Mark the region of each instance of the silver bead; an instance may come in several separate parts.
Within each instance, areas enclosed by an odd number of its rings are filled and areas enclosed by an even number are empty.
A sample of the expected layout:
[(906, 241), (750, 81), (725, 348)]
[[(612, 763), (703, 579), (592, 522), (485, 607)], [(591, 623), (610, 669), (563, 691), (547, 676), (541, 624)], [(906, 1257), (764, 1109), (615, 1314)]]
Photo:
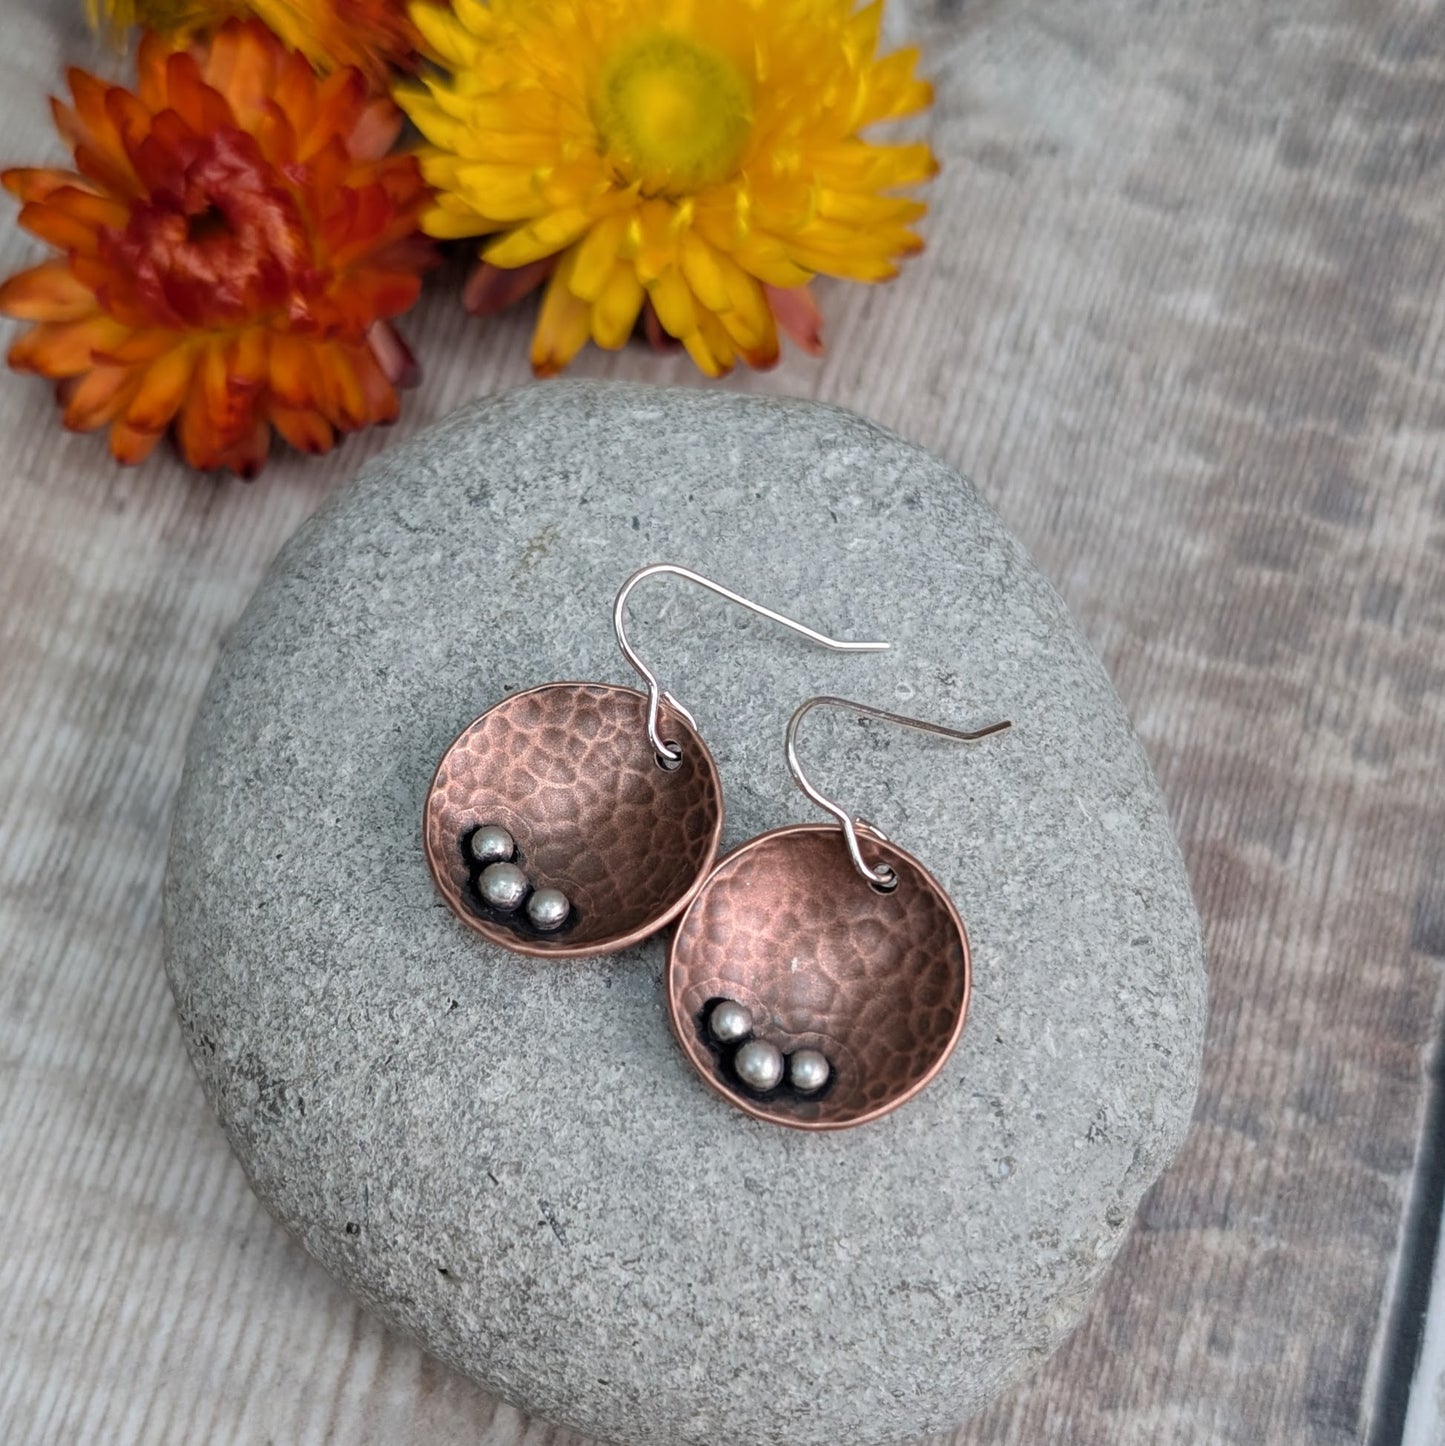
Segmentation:
[(789, 1058), (789, 1076), (792, 1086), (800, 1092), (810, 1094), (820, 1090), (828, 1081), (831, 1071), (829, 1061), (822, 1052), (811, 1048), (795, 1051)]
[(544, 933), (560, 929), (570, 915), (571, 905), (567, 896), (559, 889), (548, 887), (536, 890), (527, 901), (527, 915), (533, 926)]
[(514, 857), (516, 845), (512, 835), (500, 825), (484, 824), (472, 834), (469, 845), (472, 856), (478, 863), (485, 865), (497, 862), (510, 862)]
[(739, 1077), (746, 1086), (759, 1093), (765, 1093), (773, 1089), (781, 1081), (784, 1068), (783, 1056), (776, 1046), (766, 1041), (754, 1039), (743, 1045), (735, 1057), (734, 1066)]
[(481, 873), (478, 880), (478, 891), (484, 901), (499, 912), (510, 913), (519, 907), (529, 891), (530, 883), (525, 873), (513, 863), (499, 862), (488, 866)]
[(750, 1011), (737, 1001), (724, 999), (715, 1005), (708, 1019), (708, 1030), (718, 1042), (727, 1044), (746, 1039), (753, 1029), (753, 1021)]

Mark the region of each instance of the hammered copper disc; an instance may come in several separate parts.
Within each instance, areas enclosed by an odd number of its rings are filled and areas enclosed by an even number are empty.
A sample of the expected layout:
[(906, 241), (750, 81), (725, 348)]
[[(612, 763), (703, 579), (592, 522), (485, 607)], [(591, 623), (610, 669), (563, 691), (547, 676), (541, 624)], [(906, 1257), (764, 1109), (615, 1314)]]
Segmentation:
[[(663, 736), (681, 745), (682, 763), (671, 771), (659, 765), (647, 737), (645, 695), (628, 687), (584, 683), (551, 683), (508, 697), (473, 722), (450, 746), (437, 769), (426, 800), (423, 833), (428, 864), (443, 898), (464, 922), (501, 947), (531, 955), (563, 957), (614, 953), (660, 930), (689, 904), (712, 866), (722, 828), (722, 789), (713, 757), (691, 726), (665, 704), (662, 710)], [(518, 861), (536, 887), (560, 887), (573, 904), (572, 917), (557, 934), (541, 934), (527, 923), (523, 909), (508, 917), (488, 911), (476, 892), (466, 844), (472, 830), (486, 822), (504, 826), (518, 842)]]
[[(736, 1106), (761, 1119), (802, 1129), (842, 1129), (891, 1112), (924, 1088), (946, 1061), (962, 1033), (971, 988), (970, 952), (964, 924), (947, 894), (915, 858), (895, 846), (860, 832), (860, 845), (868, 864), (888, 863), (899, 877), (896, 890), (880, 893), (854, 869), (836, 825), (795, 825), (766, 833), (740, 846), (717, 866), (679, 923), (669, 951), (666, 985), (671, 1022), (683, 1049), (708, 1084)], [(819, 1048), (834, 1066), (829, 1085), (817, 1096), (804, 1096), (784, 1085), (765, 1097), (750, 1093), (730, 1071), (731, 1051), (712, 1043), (704, 1024), (711, 1001), (734, 998), (752, 1011), (755, 1037), (772, 1042), (786, 1055), (800, 1048)]]

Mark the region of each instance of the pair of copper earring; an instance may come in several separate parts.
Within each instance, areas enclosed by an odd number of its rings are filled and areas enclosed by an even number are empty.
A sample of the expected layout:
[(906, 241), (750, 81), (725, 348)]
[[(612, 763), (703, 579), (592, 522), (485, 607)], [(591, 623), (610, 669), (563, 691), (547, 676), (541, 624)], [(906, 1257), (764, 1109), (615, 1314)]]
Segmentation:
[(802, 770), (796, 746), (799, 725), (810, 710), (827, 705), (943, 737), (969, 742), (1010, 727), (1006, 721), (973, 732), (951, 729), (828, 695), (809, 698), (792, 714), (785, 732), (785, 760), (798, 787), (837, 823), (789, 825), (760, 835), (716, 861), (724, 816), (718, 769), (688, 710), (663, 688), (626, 638), (627, 598), (638, 583), (660, 573), (680, 577), (837, 652), (881, 652), (888, 643), (839, 641), (756, 603), (685, 567), (664, 563), (641, 568), (624, 582), (614, 600), (613, 623), (619, 648), (647, 688), (556, 681), (513, 694), (486, 711), (456, 738), (437, 767), (424, 807), (423, 838), (429, 868), (445, 901), (462, 921), (498, 946), (532, 956), (565, 958), (616, 953), (677, 922), (666, 965), (665, 986), (671, 1024), (682, 1049), (703, 1079), (729, 1102), (757, 1118), (800, 1129), (843, 1129), (884, 1115), (921, 1091), (945, 1063), (962, 1033), (971, 989), (971, 956), (965, 925), (946, 892), (918, 860), (817, 789)]

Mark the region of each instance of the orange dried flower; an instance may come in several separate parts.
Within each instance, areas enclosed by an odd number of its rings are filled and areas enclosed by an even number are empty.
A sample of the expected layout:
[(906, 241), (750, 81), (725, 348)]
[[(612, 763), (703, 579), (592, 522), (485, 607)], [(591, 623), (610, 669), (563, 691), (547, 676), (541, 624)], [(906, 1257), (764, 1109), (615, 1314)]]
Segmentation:
[(205, 37), (229, 19), (255, 16), (286, 43), (306, 55), (317, 70), (327, 72), (350, 65), (361, 69), (377, 88), (387, 83), (389, 69), (413, 70), (421, 39), (407, 12), (407, 0), (85, 0), (92, 25), (120, 37), (137, 26), (178, 41)]
[(180, 451), (190, 465), (253, 476), (265, 462), (272, 428), (303, 452), (324, 453), (341, 433), (395, 420), (398, 385), (414, 379), (414, 361), (388, 321), (412, 306), (433, 251), (416, 229), (428, 192), (410, 156), (387, 156), (401, 121), (390, 102), (369, 96), (363, 76), (351, 68), (319, 81), (309, 64), (257, 22), (229, 22), (203, 50), (175, 51), (155, 35), (142, 41), (135, 93), (72, 70), (73, 106), (53, 102), (58, 129), (73, 149), (76, 170), (21, 169), (4, 172), (3, 183), (24, 202), (19, 223), (64, 254), (13, 277), (0, 288), (0, 311), (37, 324), (10, 349), (10, 366), (58, 380), (66, 427), (79, 431), (109, 426), (111, 452), (121, 462), (138, 463), (172, 425)]

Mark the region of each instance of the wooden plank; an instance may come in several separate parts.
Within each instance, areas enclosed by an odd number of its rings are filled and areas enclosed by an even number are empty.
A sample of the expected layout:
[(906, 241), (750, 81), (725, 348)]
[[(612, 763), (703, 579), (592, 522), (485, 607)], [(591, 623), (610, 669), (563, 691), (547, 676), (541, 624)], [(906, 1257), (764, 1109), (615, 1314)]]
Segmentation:
[[(1037, 1375), (950, 1439), (954, 1444), (1335, 1443), (1362, 1439), (1384, 1374), (1400, 1229), (1419, 1148), (1427, 1051), (1439, 1027), (1445, 942), (1445, 284), (1439, 202), (1445, 161), (1445, 11), (1422, 0), (940, 2), (892, 21), (923, 36), (941, 85), (934, 133), (948, 165), (935, 190), (930, 252), (889, 289), (824, 288), (833, 352), (821, 366), (795, 359), (744, 388), (809, 393), (861, 409), (971, 471), (1059, 584), (1111, 666), (1169, 793), (1209, 934), (1214, 1008), (1198, 1125), (1073, 1341)], [(0, 499), (0, 1179), (0, 1436), (14, 1442), (445, 1442), (561, 1446), (578, 1438), (519, 1419), (375, 1323), (268, 1221), (230, 1158), (186, 1066), (159, 967), (157, 900), (182, 739), (220, 639), (277, 547), (325, 493), (373, 451), (472, 397), (524, 380), (525, 316), (483, 327), (459, 314), (455, 275), (440, 279), (409, 326), (431, 370), (396, 434), (355, 440), (327, 463), (280, 462), (255, 486), (192, 479), (166, 459), (122, 474), (93, 439), (65, 437), (43, 417), (39, 383), (0, 381), (0, 427), (10, 443)], [(69, 10), (4, 0), (3, 107), (7, 154), (52, 157), (41, 98), (62, 59), (88, 54)], [(687, 382), (688, 365), (633, 353), (584, 359), (580, 373)], [(31, 253), (7, 228), (0, 249), (7, 270)]]

